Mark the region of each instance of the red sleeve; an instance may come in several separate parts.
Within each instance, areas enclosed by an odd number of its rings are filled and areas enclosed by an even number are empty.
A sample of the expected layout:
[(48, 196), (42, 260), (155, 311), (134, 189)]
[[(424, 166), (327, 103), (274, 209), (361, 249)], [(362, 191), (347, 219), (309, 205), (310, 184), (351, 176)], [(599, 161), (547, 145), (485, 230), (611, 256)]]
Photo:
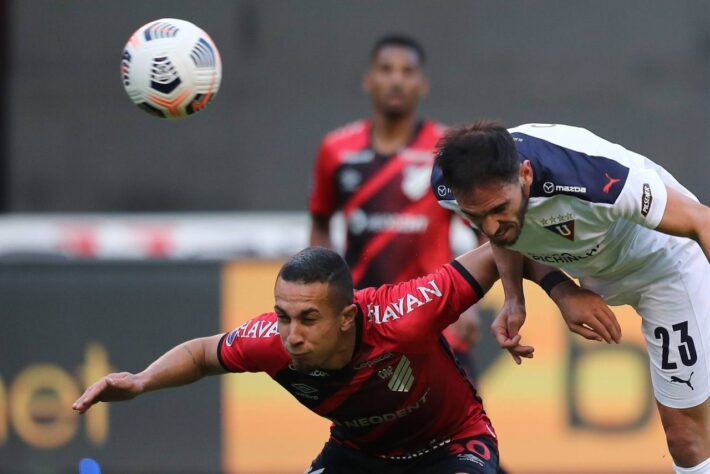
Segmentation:
[(413, 340), (430, 335), (438, 337), (442, 330), (456, 320), (460, 314), (479, 300), (484, 295), (481, 287), (471, 274), (456, 260), (430, 274), (403, 283), (383, 286), (379, 288), (362, 290), (358, 300), (363, 302), (364, 309), (370, 321), (381, 328), (386, 333), (390, 327), (395, 333), (398, 340), (409, 336)]
[(309, 202), (309, 210), (312, 215), (323, 216), (329, 216), (337, 211), (337, 191), (335, 179), (335, 171), (337, 167), (337, 160), (325, 139), (321, 144), (315, 163), (314, 170), (314, 174)]
[(283, 348), (279, 335), (276, 317), (274, 313), (266, 313), (250, 320), (223, 336), (218, 345), (218, 359), (225, 370), (232, 372), (266, 372), (272, 374), (278, 372), (289, 359)]

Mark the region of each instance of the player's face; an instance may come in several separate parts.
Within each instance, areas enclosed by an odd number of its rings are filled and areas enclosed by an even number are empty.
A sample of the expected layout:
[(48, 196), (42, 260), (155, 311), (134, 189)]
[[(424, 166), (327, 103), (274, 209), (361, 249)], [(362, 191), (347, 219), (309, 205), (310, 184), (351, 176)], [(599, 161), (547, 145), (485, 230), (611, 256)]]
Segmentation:
[(327, 283), (312, 283), (308, 284), (285, 281), (279, 278), (275, 287), (275, 310), (278, 320), (278, 328), (285, 350), (289, 353), (294, 369), (305, 372), (318, 368), (325, 369), (339, 369), (348, 361), (353, 352), (348, 353), (343, 343), (345, 333), (351, 327), (353, 320), (346, 313), (355, 309), (352, 304), (341, 311), (334, 310), (330, 301)]
[(372, 61), (364, 80), (364, 88), (370, 94), (375, 111), (391, 118), (395, 118), (413, 113), (417, 107), (419, 100), (428, 92), (428, 84), (416, 52), (408, 48), (399, 46), (389, 46), (381, 49), (377, 55)]
[(529, 191), (532, 179), (532, 172), (528, 162), (521, 165), (520, 175), (515, 182), (494, 181), (482, 186), (477, 187), (466, 193), (453, 192), (461, 210), (476, 228), (488, 237), (492, 243), (501, 246), (509, 246), (514, 244), (518, 239), (522, 231), (529, 198)]

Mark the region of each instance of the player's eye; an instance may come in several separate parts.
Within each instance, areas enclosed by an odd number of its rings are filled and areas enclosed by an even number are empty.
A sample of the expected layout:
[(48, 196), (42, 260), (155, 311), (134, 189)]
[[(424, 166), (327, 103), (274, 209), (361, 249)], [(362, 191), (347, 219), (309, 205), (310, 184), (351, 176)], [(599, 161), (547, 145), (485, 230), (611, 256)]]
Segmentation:
[(481, 216), (475, 215), (472, 214), (465, 211), (463, 211), (464, 217), (468, 220), (472, 227), (477, 228), (479, 228), (481, 223), (483, 219)]

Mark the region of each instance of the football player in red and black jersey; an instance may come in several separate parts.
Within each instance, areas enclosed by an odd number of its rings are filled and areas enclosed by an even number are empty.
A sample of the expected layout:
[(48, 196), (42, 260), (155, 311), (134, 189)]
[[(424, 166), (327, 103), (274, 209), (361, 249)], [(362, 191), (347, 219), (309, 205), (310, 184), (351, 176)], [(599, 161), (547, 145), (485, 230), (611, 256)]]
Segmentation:
[[(310, 246), (287, 261), (276, 278), (274, 311), (257, 316), (229, 333), (190, 340), (170, 350), (137, 375), (125, 372), (109, 374), (88, 388), (72, 407), (82, 413), (96, 403), (131, 399), (145, 392), (192, 383), (205, 376), (230, 372), (265, 372), (308, 409), (332, 421), (330, 438), (307, 472), (330, 473), (382, 472), (393, 473), (495, 473), (498, 462), (497, 440), (494, 429), (473, 386), (468, 382), (441, 336), (441, 330), (458, 318), (462, 310), (474, 304), (499, 276), (488, 243), (425, 275), (402, 283), (354, 291), (348, 266), (334, 250)], [(582, 291), (570, 280), (540, 264), (530, 263), (527, 272), (537, 282), (555, 281), (549, 293), (565, 315), (567, 298)], [(592, 295), (588, 305), (606, 308), (601, 299)]]
[(429, 89), (423, 68), (425, 58), (423, 48), (414, 39), (403, 36), (386, 36), (374, 45), (363, 85), (372, 102), (372, 117), (349, 124), (326, 135), (318, 152), (309, 206), (312, 219), (311, 244), (331, 248), (330, 221), (335, 212), (342, 211), (347, 225), (345, 260), (350, 265), (356, 289), (406, 280), (418, 275), (426, 274), (452, 258), (449, 242), (449, 229), (452, 213), (441, 208), (430, 191), (430, 178), (435, 146), (444, 133), (444, 127), (436, 122), (417, 118), (417, 105)]
[[(333, 248), (330, 229), (331, 217), (341, 210), (346, 224), (345, 258), (351, 269), (356, 289), (403, 281), (428, 273), (452, 259), (450, 244), (450, 225), (454, 214), (442, 208), (429, 188), (436, 144), (443, 135), (444, 125), (417, 117), (418, 104), (428, 91), (428, 82), (424, 71), (425, 53), (420, 43), (408, 36), (390, 35), (378, 40), (373, 46), (362, 86), (371, 99), (372, 113), (370, 118), (351, 123), (326, 135), (318, 151), (309, 206), (312, 222), (310, 244)], [(477, 308), (469, 308), (455, 325), (445, 330), (447, 340), (464, 364), (470, 377), (476, 377), (471, 350), (479, 332)]]

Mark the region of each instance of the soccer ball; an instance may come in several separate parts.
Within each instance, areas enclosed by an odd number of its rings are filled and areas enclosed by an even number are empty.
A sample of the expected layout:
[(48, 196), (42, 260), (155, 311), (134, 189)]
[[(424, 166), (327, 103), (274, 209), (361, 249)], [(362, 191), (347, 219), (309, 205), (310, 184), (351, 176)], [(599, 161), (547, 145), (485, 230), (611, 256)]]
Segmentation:
[(202, 110), (213, 98), (217, 92), (220, 84), (222, 67), (220, 55), (213, 41), (205, 32), (193, 24), (183, 20), (166, 18), (151, 22), (138, 29), (129, 39), (125, 47), (121, 63), (121, 77), (127, 94), (136, 105), (152, 115), (164, 118), (182, 118)]

